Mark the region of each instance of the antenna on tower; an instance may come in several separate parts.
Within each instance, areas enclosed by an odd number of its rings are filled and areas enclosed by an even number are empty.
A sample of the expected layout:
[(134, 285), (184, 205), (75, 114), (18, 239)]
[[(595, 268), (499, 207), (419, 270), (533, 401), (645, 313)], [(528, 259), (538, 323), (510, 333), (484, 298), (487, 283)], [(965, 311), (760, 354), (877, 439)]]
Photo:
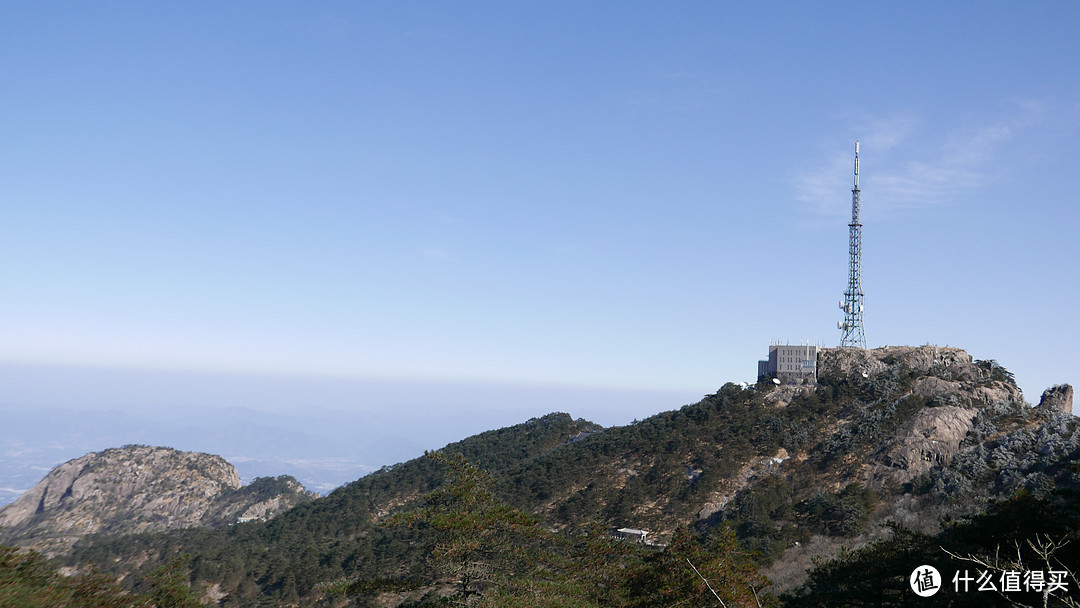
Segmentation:
[(861, 231), (862, 225), (859, 218), (860, 206), (859, 171), (859, 142), (855, 141), (854, 182), (852, 190), (852, 218), (849, 224), (849, 273), (848, 286), (844, 294), (845, 298), (841, 308), (845, 313), (844, 321), (837, 324), (842, 333), (840, 348), (865, 348), (865, 338), (862, 315), (863, 311), (863, 293), (861, 283)]

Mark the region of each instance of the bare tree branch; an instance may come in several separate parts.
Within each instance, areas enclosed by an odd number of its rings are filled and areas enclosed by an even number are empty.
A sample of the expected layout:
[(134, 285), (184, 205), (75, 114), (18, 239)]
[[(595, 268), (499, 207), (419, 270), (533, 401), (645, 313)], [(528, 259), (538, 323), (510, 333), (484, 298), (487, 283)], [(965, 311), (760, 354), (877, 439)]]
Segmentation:
[(723, 608), (726, 608), (726, 605), (717, 593), (712, 587), (708, 580), (702, 575), (690, 560), (689, 557), (685, 559), (694, 571), (705, 583), (708, 588), (720, 603)]
[[(1066, 572), (1066, 579), (1071, 579), (1075, 585), (1080, 586), (1076, 573), (1070, 568), (1054, 557), (1055, 553), (1069, 543), (1064, 537), (1056, 541), (1047, 536), (1036, 536), (1034, 540), (1029, 539), (1025, 542), (1037, 558), (1033, 560), (1038, 567), (1047, 571)], [(1000, 546), (996, 548), (992, 557), (969, 554), (965, 556), (954, 553), (941, 546), (942, 551), (955, 559), (972, 563), (990, 572), (1000, 573), (1007, 572), (1027, 572), (1036, 570), (1024, 561), (1023, 551), (1019, 542), (1015, 542), (1016, 559), (1003, 559), (1000, 554)], [(1080, 602), (1064, 593), (1056, 594), (1050, 591), (1051, 586), (1048, 582), (1041, 591), (1042, 607), (1047, 608), (1051, 596), (1058, 600), (1067, 608), (1080, 608)], [(1013, 606), (1029, 608), (1029, 605), (1020, 603), (999, 589), (995, 588), (996, 592)]]

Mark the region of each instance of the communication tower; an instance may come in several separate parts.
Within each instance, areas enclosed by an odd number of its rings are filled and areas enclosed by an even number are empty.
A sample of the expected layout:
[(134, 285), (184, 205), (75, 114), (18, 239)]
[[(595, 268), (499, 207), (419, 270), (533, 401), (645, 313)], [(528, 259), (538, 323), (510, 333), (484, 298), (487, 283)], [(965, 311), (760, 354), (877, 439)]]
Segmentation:
[(849, 278), (844, 300), (840, 305), (845, 314), (844, 320), (837, 323), (842, 332), (840, 348), (865, 348), (865, 337), (863, 323), (863, 294), (861, 282), (861, 233), (862, 225), (860, 221), (859, 156), (859, 141), (855, 141), (854, 182), (852, 192), (852, 218), (849, 224)]

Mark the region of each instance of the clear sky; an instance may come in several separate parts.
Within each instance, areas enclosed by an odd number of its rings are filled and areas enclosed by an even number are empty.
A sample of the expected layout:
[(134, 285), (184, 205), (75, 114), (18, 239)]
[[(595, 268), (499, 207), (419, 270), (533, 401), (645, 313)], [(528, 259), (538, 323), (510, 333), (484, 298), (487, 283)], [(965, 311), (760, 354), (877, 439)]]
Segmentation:
[(751, 380), (772, 339), (836, 346), (845, 286), (853, 144), (861, 139), (867, 346), (928, 343), (964, 347), (977, 358), (994, 358), (1016, 374), (1030, 401), (1052, 383), (1077, 382), (1080, 129), (1080, 2), (769, 3), (621, 2), (8, 2), (0, 12), (0, 362), (20, 366), (105, 367), (122, 393), (121, 370), (339, 378), (532, 386), (575, 386), (701, 396), (728, 381)]

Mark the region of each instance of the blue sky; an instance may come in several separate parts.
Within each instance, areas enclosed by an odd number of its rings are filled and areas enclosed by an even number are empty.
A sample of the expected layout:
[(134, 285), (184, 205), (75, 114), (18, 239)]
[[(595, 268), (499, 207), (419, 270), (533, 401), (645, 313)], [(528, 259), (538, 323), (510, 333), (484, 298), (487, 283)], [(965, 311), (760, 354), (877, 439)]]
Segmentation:
[[(1076, 167), (1080, 152), (1080, 5), (1074, 2), (824, 3), (456, 3), (113, 2), (107, 3), (9, 3), (0, 9), (0, 278), (0, 363), (57, 370), (103, 367), (116, 400), (123, 400), (123, 371), (159, 370), (242, 378), (297, 377), (528, 387), (589, 387), (590, 408), (606, 423), (629, 421), (624, 391), (688, 397), (656, 408), (670, 410), (729, 381), (750, 380), (771, 339), (838, 344), (839, 301), (845, 286), (853, 143), (861, 139), (867, 345), (932, 343), (962, 347), (1015, 372), (1030, 401), (1051, 384), (1076, 381), (1078, 242)], [(253, 408), (266, 396), (254, 389), (219, 398)], [(348, 390), (326, 387), (327, 399), (348, 403)], [(606, 406), (593, 389), (619, 390)]]

